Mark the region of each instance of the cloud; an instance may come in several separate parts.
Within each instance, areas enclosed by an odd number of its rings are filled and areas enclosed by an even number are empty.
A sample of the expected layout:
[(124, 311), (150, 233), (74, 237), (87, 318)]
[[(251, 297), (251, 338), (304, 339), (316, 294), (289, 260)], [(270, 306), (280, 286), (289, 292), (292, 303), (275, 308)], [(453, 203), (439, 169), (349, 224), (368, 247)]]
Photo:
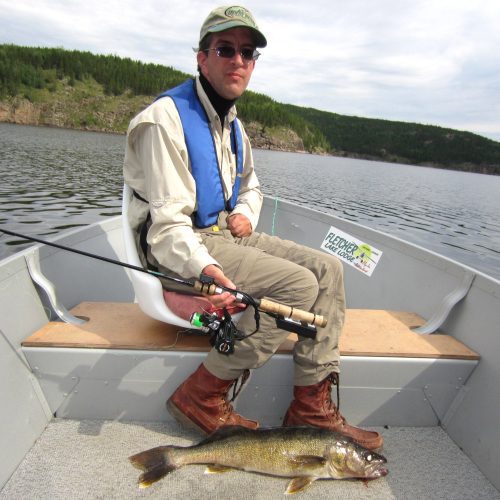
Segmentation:
[[(500, 41), (500, 32), (497, 25), (500, 18), (500, 2), (493, 0), (474, 2), (467, 0), (415, 0), (411, 3), (398, 0), (314, 0), (291, 3), (280, 0), (249, 0), (244, 3), (254, 14), (269, 43), (257, 65), (250, 89), (269, 95), (276, 100), (345, 114), (426, 123), (474, 131), (500, 140), (500, 60), (496, 55)], [(144, 0), (139, 4), (134, 0), (85, 0), (38, 0), (0, 0), (3, 22), (0, 43), (61, 47), (110, 54), (167, 65), (194, 75), (196, 64), (191, 47), (196, 46), (200, 24), (216, 4), (202, 0)]]

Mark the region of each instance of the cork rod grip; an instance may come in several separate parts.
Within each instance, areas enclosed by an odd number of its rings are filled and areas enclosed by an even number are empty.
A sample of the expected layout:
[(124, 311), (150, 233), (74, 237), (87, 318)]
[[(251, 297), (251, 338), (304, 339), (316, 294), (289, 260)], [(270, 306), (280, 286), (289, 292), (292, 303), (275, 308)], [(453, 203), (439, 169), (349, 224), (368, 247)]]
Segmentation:
[(203, 283), (199, 280), (195, 280), (193, 285), (194, 289), (200, 293), (208, 295), (214, 295), (218, 293), (221, 293), (221, 291), (217, 291), (217, 287), (215, 283), (209, 284)]
[[(279, 315), (296, 321), (305, 322), (311, 325), (322, 327), (325, 327), (327, 323), (327, 319), (320, 315), (298, 309), (265, 299), (257, 300), (256, 301), (259, 305), (259, 309), (263, 311)], [(221, 289), (217, 290), (216, 284), (206, 284), (196, 280), (194, 283), (195, 290), (201, 293), (209, 295), (213, 295), (217, 293), (221, 293)]]
[(262, 311), (273, 313), (296, 321), (305, 322), (309, 324), (321, 327), (325, 327), (327, 324), (327, 319), (322, 316), (278, 303), (265, 299), (261, 299), (259, 307)]

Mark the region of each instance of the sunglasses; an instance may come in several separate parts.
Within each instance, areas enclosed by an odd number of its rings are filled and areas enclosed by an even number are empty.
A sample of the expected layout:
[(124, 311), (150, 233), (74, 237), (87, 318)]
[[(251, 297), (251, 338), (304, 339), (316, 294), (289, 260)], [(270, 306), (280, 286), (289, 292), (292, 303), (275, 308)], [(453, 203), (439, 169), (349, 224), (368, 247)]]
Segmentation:
[[(218, 57), (225, 58), (230, 58), (234, 57), (236, 53), (236, 49), (231, 46), (218, 46), (220, 47), (206, 49), (207, 52), (211, 50), (215, 51)], [(259, 59), (260, 53), (256, 49), (250, 48), (242, 48), (238, 51), (240, 55), (244, 61), (250, 61)]]

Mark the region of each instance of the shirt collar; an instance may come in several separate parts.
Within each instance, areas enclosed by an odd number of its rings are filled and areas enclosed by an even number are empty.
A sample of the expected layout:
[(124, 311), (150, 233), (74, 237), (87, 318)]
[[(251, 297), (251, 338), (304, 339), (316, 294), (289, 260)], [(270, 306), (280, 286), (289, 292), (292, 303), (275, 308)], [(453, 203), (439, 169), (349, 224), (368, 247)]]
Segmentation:
[[(196, 79), (196, 90), (199, 98), (208, 115), (211, 122), (215, 120), (218, 114), (202, 86), (199, 76), (197, 74)], [(234, 105), (228, 110), (227, 116), (230, 123), (235, 119), (237, 115), (236, 106)]]

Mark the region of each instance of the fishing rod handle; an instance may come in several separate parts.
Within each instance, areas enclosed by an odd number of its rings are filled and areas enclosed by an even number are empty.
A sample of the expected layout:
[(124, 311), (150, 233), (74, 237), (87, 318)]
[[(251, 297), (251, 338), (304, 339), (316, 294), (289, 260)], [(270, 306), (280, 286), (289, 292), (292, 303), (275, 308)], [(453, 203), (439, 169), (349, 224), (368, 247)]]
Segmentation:
[(300, 322), (305, 322), (308, 324), (321, 327), (325, 327), (327, 324), (327, 319), (320, 315), (309, 312), (265, 299), (261, 299), (260, 302), (259, 307), (262, 311), (271, 313)]
[(193, 288), (198, 292), (203, 294), (210, 295), (220, 294), (224, 291), (214, 283), (205, 283), (201, 281), (197, 280), (194, 280), (193, 284)]
[[(256, 300), (260, 310), (295, 320), (296, 321), (305, 322), (311, 325), (322, 327), (326, 327), (327, 321), (323, 316), (292, 307), (265, 299)], [(224, 291), (214, 283), (209, 284), (196, 280), (194, 282), (194, 289), (201, 293), (209, 295), (219, 294)], [(240, 296), (236, 290), (235, 292), (236, 298), (241, 301)]]

